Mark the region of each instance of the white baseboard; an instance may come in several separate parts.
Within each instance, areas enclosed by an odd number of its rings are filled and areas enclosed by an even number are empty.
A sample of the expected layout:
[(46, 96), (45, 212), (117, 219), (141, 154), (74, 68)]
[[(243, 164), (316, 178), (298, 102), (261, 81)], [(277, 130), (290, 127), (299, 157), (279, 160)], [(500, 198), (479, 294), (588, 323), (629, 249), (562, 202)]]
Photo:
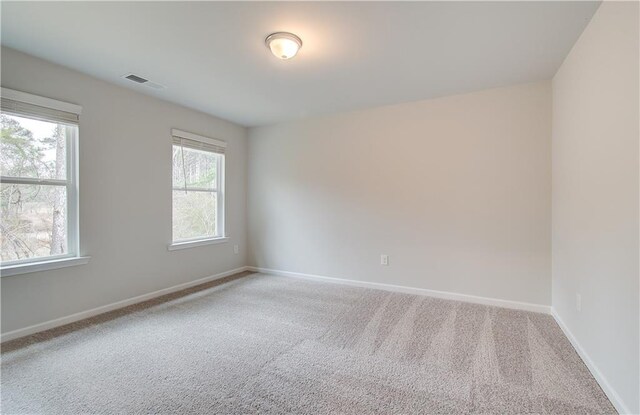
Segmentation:
[(554, 318), (581, 358), (616, 409), (621, 414), (631, 414), (631, 412), (620, 397), (612, 387), (589, 356), (563, 321), (557, 313), (555, 308), (551, 308), (551, 314)]
[(377, 289), (388, 291), (420, 295), (445, 299), (467, 302), (486, 305), (521, 310), (550, 314), (550, 306), (530, 303), (476, 296), (442, 291), (379, 283), (345, 279), (293, 272), (248, 266), (246, 270), (257, 272), (284, 276), (317, 280), (353, 286)]
[(78, 321), (121, 308), (185, 289), (201, 284), (219, 279), (248, 270), (248, 267), (244, 266), (235, 269), (220, 273), (152, 292), (84, 311), (63, 317), (30, 326), (1, 334), (0, 341), (3, 342), (15, 339)]

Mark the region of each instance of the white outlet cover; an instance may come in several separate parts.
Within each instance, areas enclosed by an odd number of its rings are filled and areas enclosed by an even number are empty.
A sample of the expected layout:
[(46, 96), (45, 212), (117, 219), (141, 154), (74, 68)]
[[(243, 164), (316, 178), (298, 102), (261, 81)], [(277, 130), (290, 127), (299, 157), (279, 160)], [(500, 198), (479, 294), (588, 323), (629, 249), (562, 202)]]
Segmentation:
[(384, 255), (381, 255), (381, 265), (389, 265), (389, 257), (390, 256), (382, 254)]

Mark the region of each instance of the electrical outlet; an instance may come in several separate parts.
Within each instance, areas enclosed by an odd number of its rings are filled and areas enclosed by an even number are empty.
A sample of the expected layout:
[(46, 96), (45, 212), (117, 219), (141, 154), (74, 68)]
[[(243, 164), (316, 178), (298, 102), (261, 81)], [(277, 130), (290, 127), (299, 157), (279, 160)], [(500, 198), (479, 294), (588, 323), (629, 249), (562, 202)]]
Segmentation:
[(239, 247), (238, 245), (234, 245), (233, 250), (234, 250), (234, 254), (238, 254), (239, 252)]
[(389, 256), (384, 254), (382, 255), (381, 256), (381, 265), (388, 266), (389, 264)]
[(576, 309), (579, 313), (581, 310), (581, 294), (577, 293), (576, 296)]

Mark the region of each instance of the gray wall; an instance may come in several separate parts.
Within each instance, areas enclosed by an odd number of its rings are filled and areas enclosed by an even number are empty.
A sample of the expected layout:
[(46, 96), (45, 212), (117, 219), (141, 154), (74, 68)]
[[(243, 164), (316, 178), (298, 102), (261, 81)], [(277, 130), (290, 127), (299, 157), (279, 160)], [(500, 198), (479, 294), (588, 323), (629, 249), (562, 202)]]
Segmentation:
[[(603, 2), (553, 80), (553, 207), (553, 307), (603, 376), (632, 413), (640, 413), (639, 392), (639, 315), (639, 193), (639, 83), (638, 2)], [(577, 311), (575, 294), (582, 294), (581, 312)]]
[[(3, 47), (2, 52), (2, 86), (78, 104), (83, 107), (80, 124), (80, 230), (82, 254), (92, 256), (90, 264), (56, 270), (1, 278), (2, 331), (7, 332), (236, 268), (246, 265), (246, 129), (229, 122), (118, 87), (48, 62)], [(166, 247), (171, 240), (171, 128), (178, 128), (227, 141), (227, 231), (232, 240), (228, 243), (168, 252)], [(233, 244), (240, 244), (240, 254), (233, 255)]]
[[(257, 267), (430, 289), (548, 305), (551, 301), (550, 260), (550, 167), (551, 107), (550, 82), (542, 82), (455, 96), (250, 129), (249, 134), (249, 264)], [(390, 254), (390, 266), (380, 266), (380, 254)]]

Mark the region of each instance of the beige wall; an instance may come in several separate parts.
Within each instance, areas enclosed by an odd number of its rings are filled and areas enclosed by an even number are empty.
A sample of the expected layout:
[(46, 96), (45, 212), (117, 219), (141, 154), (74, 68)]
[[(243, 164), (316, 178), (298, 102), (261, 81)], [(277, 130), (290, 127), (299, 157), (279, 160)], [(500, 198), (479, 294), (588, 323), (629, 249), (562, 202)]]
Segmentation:
[[(541, 304), (550, 304), (550, 133), (551, 99), (549, 81), (460, 95), (252, 129), (249, 133), (249, 191), (250, 265), (280, 270), (430, 289)], [(380, 254), (390, 254), (390, 266), (380, 266)]]
[[(552, 141), (553, 171), (553, 307), (607, 382), (632, 413), (640, 413), (639, 392), (639, 252), (638, 234), (639, 226), (639, 163), (639, 127), (638, 2), (604, 2), (553, 79), (553, 136)], [(576, 309), (576, 293), (582, 296), (581, 312)]]
[[(81, 252), (92, 257), (88, 265), (1, 278), (3, 333), (218, 273), (245, 265), (246, 221), (246, 130), (229, 122), (118, 87), (65, 68), (3, 47), (2, 52), (2, 86), (78, 104), (83, 107), (80, 123), (80, 222)], [(171, 128), (177, 128), (228, 141), (227, 168), (227, 230), (231, 237), (229, 243), (168, 252), (167, 245), (171, 239)], [(234, 256), (232, 244), (239, 244), (241, 253)]]

